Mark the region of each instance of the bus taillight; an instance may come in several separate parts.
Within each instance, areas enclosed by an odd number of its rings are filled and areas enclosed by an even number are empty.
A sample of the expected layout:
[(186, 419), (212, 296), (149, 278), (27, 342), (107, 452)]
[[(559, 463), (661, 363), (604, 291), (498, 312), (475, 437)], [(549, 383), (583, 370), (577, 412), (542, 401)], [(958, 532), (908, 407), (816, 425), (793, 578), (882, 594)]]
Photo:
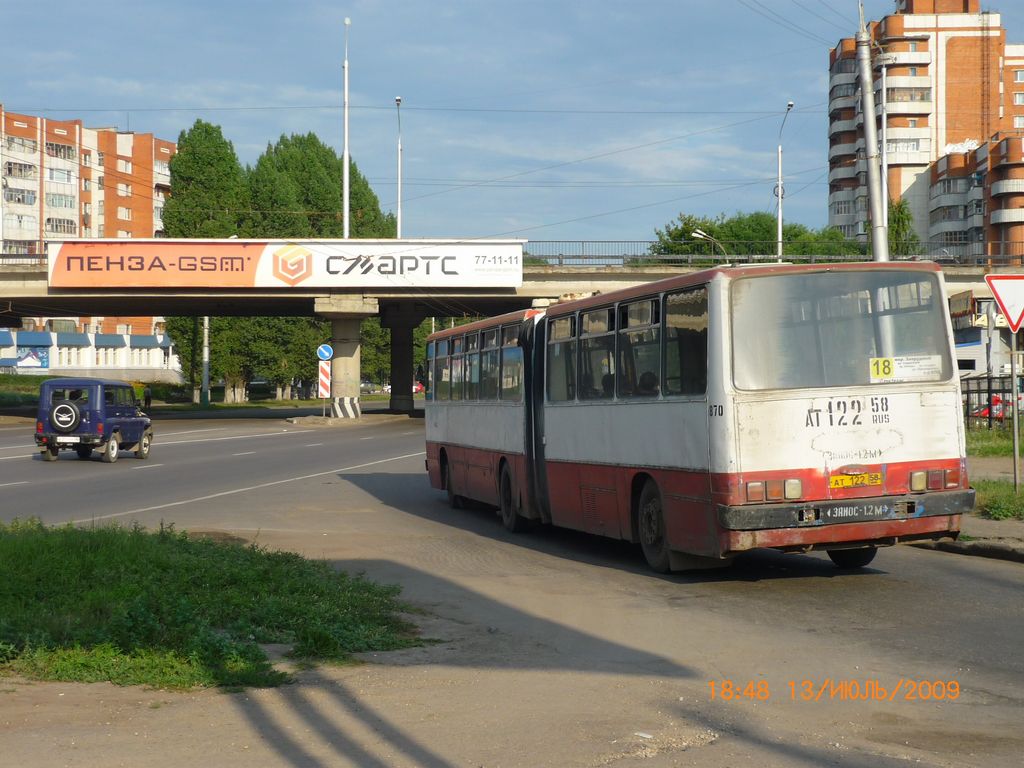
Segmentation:
[(798, 479), (786, 479), (784, 480), (775, 480), (748, 482), (746, 486), (747, 502), (753, 502), (792, 500), (802, 497), (802, 482)]

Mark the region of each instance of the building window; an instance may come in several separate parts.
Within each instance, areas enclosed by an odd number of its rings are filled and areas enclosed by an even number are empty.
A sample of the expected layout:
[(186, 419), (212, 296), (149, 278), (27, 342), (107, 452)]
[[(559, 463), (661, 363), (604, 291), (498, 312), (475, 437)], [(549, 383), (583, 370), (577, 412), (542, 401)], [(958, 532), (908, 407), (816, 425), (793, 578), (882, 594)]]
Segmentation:
[(832, 215), (844, 215), (853, 213), (853, 201), (849, 200), (840, 200), (832, 203)]
[(7, 136), (5, 141), (7, 149), (24, 154), (34, 154), (37, 150), (37, 143), (35, 140), (16, 136)]
[(931, 88), (887, 88), (886, 94), (886, 98), (889, 103), (918, 102), (931, 102)]
[(908, 118), (908, 127), (911, 128), (917, 128), (918, 126), (918, 119), (914, 118), (910, 118), (909, 120)]
[(1024, 128), (1024, 117), (1020, 116), (1014, 116), (1014, 129), (1020, 129)]
[(68, 208), (72, 209), (76, 207), (76, 198), (71, 195), (52, 193), (46, 193), (45, 197), (46, 205), (51, 207), (62, 208)]
[(35, 216), (12, 213), (6, 213), (3, 220), (5, 228), (29, 229), (34, 230), (38, 228), (38, 218)]
[(1014, 70), (1014, 82), (1019, 83), (1024, 83), (1024, 70)]
[(920, 143), (918, 139), (894, 139), (886, 142), (887, 151), (891, 153), (896, 152), (916, 152), (920, 151)]
[(84, 166), (89, 166), (91, 163), (91, 152), (83, 151), (81, 155), (81, 164)]
[(37, 171), (36, 166), (30, 164), (14, 162), (6, 162), (4, 165), (4, 175), (14, 178), (33, 179), (37, 178)]
[(30, 255), (36, 253), (36, 241), (16, 240), (4, 239), (3, 244), (2, 253), (14, 255)]
[(118, 183), (117, 188), (117, 193), (119, 196), (126, 197), (132, 195), (132, 185), (124, 183)]
[(74, 183), (73, 173), (71, 170), (55, 168), (47, 168), (47, 180), (62, 183)]
[(947, 194), (960, 194), (967, 191), (970, 180), (966, 177), (944, 178), (931, 187), (931, 197)]
[(1024, 105), (1024, 92), (1014, 92), (1013, 97), (1013, 101), (1014, 105), (1019, 106)]
[(37, 198), (35, 190), (5, 187), (3, 191), (3, 197), (5, 202), (12, 203), (28, 204), (29, 205), (35, 204)]
[(91, 180), (87, 178), (82, 178), (82, 191), (87, 192), (91, 191)]
[(129, 231), (125, 230), (118, 230), (118, 238), (131, 238), (133, 234)]
[(132, 218), (132, 212), (130, 208), (124, 207), (119, 207), (117, 215), (119, 220), (130, 221)]
[(132, 164), (130, 160), (125, 160), (118, 157), (117, 164), (117, 168), (119, 172), (131, 174), (132, 170)]
[(45, 219), (45, 228), (48, 233), (65, 234), (75, 234), (77, 231), (77, 224), (75, 220), (71, 219), (51, 218)]
[(908, 71), (909, 76), (914, 77), (918, 76), (918, 68), (916, 67), (909, 67), (909, 73)]
[(74, 160), (78, 157), (74, 146), (52, 142), (46, 142), (45, 147), (47, 156), (68, 160)]
[(915, 41), (911, 41), (909, 44), (908, 48), (909, 52), (917, 52), (918, 48), (918, 43)]

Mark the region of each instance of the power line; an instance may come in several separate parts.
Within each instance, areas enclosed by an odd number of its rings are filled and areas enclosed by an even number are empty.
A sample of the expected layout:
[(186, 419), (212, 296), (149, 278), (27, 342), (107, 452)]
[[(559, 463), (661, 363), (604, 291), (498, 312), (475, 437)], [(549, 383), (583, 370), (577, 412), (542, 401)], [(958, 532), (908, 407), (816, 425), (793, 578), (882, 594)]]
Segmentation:
[(836, 28), (849, 34), (850, 27), (847, 25), (841, 25), (818, 13), (798, 0), (792, 0), (793, 3), (805, 11)]
[(797, 34), (827, 46), (831, 47), (831, 42), (813, 32), (802, 27), (788, 20), (770, 9), (766, 8), (757, 0), (736, 0), (742, 5), (749, 10), (759, 14), (773, 23)]

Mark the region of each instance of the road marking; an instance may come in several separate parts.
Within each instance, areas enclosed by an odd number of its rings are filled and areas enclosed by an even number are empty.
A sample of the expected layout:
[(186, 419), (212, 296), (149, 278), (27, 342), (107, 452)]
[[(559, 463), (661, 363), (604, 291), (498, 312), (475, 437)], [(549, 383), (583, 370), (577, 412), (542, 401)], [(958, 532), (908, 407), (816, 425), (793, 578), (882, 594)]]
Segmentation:
[(164, 433), (161, 430), (161, 434), (177, 435), (197, 433), (213, 431), (222, 431), (226, 429), (226, 427), (222, 427), (220, 428), (208, 428), (188, 430), (170, 432)]
[(308, 444), (304, 447), (315, 447), (322, 446), (325, 444), (321, 443), (314, 443), (312, 444)]
[(403, 435), (416, 435), (420, 434), (420, 431), (409, 431), (401, 433)]
[(30, 481), (15, 481), (17, 482), (0, 483), (0, 487), (4, 487), (25, 484), (26, 484)]
[(5, 457), (0, 457), (0, 461), (9, 460), (19, 459), (24, 458), (30, 458), (35, 454), (27, 454), (29, 455), (24, 455)]
[(364, 437), (358, 439), (361, 441), (365, 441), (375, 439), (373, 436), (368, 436), (370, 437)]
[(306, 480), (329, 475), (355, 471), (364, 468), (425, 455), (425, 450), (420, 452), (402, 455), (356, 465), (335, 469), (249, 486), (233, 489), (190, 499), (173, 502), (117, 513), (90, 517), (70, 521), (73, 525), (98, 520), (108, 519), (154, 511), (201, 502), (232, 495), (266, 488), (288, 483)]
[(31, 449), (35, 447), (34, 445), (30, 444), (25, 444), (27, 445), (9, 446), (0, 447), (0, 451), (20, 450)]
[(164, 466), (164, 464), (146, 464), (142, 466), (134, 467), (132, 468), (136, 470), (150, 469)]
[(254, 451), (249, 451), (247, 452), (233, 453), (232, 456), (238, 456), (251, 455), (257, 453)]
[(172, 445), (191, 444), (205, 442), (222, 441), (275, 436), (280, 436), (284, 434), (292, 435), (312, 432), (313, 430), (282, 430), (278, 432), (241, 435), (224, 437), (192, 439), (188, 440), (172, 441), (158, 441), (161, 447)]

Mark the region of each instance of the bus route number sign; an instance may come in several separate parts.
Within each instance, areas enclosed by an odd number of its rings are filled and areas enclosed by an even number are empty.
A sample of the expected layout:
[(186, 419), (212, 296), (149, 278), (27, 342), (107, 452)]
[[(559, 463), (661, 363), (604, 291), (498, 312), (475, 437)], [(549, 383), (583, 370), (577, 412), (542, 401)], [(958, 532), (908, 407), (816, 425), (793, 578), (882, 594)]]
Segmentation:
[(922, 381), (931, 381), (938, 380), (941, 376), (941, 356), (925, 355), (909, 355), (892, 357), (874, 357), (869, 359), (869, 379), (871, 383)]

